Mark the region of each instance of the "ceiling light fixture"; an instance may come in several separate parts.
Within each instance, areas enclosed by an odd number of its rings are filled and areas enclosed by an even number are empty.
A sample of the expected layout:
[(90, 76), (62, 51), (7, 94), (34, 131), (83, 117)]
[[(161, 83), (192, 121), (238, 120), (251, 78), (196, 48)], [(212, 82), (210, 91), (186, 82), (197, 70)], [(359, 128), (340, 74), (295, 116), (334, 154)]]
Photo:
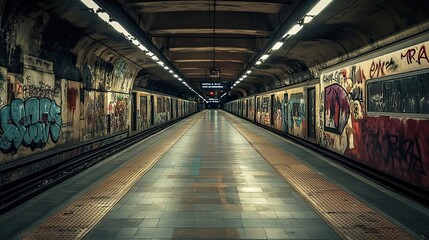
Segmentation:
[(98, 5), (91, 0), (81, 0), (81, 2), (85, 4), (88, 8), (95, 12), (96, 11), (100, 8)]
[(305, 15), (316, 16), (328, 6), (332, 0), (321, 0)]
[(146, 52), (147, 51), (149, 50), (144, 46), (142, 44), (138, 46), (139, 49)]
[(146, 56), (147, 55), (151, 57), (154, 56), (154, 53), (150, 52), (152, 51), (147, 51), (149, 52), (146, 52)]
[(270, 55), (268, 54), (263, 54), (265, 55), (261, 56), (260, 60), (263, 61), (264, 61), (269, 58)]
[(315, 17), (313, 16), (305, 15), (307, 16), (304, 16), (303, 20), (302, 20), (304, 24), (306, 24), (310, 22), (311, 22), (311, 20)]
[(281, 41), (277, 42), (271, 49), (271, 51), (275, 51), (281, 48), (283, 44), (283, 42)]
[(297, 34), (303, 27), (303, 25), (298, 23), (296, 24), (290, 29), (289, 30), (289, 31), (284, 34), (282, 38), (288, 38), (293, 35)]
[[(140, 42), (136, 37), (131, 34), (118, 22), (113, 20), (107, 12), (96, 3), (92, 0), (80, 0), (89, 10), (97, 15), (101, 19), (108, 24), (115, 30), (120, 33), (124, 35), (126, 39), (143, 51), (157, 63), (172, 74), (175, 73), (161, 60), (159, 60), (157, 56), (152, 52), (147, 49), (145, 45)], [(173, 66), (169, 60), (161, 53), (162, 57), (166, 58), (168, 63)], [(184, 81), (176, 74), (173, 75), (180, 80), (178, 81)], [(184, 82), (193, 92), (197, 93), (195, 91), (195, 90), (190, 87)], [(205, 97), (204, 99), (200, 94), (197, 95), (205, 101)], [(150, 45), (150, 40), (149, 43)]]
[[(280, 40), (275, 43), (269, 50), (265, 50), (265, 52), (256, 62), (252, 68), (252, 69), (260, 65), (266, 60), (268, 59), (270, 55), (269, 54), (279, 49), (283, 46), (285, 40), (301, 31), (304, 25), (312, 21), (312, 19), (325, 9), (332, 1), (333, 0), (319, 0), (313, 7), (294, 25), (282, 36)], [(244, 75), (243, 78), (247, 77), (247, 75)], [(249, 65), (245, 68), (249, 69)], [(233, 87), (230, 88), (233, 89)]]

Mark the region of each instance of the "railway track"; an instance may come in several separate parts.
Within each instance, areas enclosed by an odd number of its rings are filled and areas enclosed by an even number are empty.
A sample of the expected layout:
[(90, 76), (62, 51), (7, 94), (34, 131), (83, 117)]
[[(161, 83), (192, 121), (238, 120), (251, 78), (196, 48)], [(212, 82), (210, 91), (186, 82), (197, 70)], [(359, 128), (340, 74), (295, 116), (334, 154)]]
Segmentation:
[[(76, 158), (69, 159), (58, 164), (53, 165), (43, 170), (8, 184), (6, 184), (0, 187), (0, 215), (18, 206), (24, 202), (45, 191), (59, 183), (79, 173), (110, 156), (174, 124), (183, 119), (181, 118), (157, 126), (136, 134), (131, 135), (118, 141), (113, 141), (110, 143), (91, 151), (86, 152), (80, 155)], [(45, 160), (46, 156), (39, 157), (12, 167), (24, 169), (23, 168), (31, 166), (31, 164)], [(5, 172), (15, 170), (10, 168), (0, 169), (0, 175)], [(63, 151), (73, 151), (72, 147)], [(114, 136), (109, 137), (113, 139), (116, 137)], [(98, 141), (106, 140), (106, 138), (103, 139)]]

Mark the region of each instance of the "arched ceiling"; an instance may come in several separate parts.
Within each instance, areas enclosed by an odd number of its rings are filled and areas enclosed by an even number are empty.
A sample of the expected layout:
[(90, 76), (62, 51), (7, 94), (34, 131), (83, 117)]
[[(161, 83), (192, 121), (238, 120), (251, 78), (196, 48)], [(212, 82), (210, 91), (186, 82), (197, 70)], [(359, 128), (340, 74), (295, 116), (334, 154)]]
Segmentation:
[[(200, 83), (210, 81), (235, 82), (249, 64), (256, 61), (266, 49), (299, 20), (318, 1), (314, 0), (248, 0), (244, 1), (212, 0), (203, 1), (139, 0), (94, 0), (101, 6), (120, 15), (126, 26), (135, 26), (134, 31), (153, 43), (152, 47), (157, 49), (168, 58), (194, 89), (201, 92)], [(317, 77), (317, 71), (323, 68), (363, 53), (425, 31), (429, 30), (429, 0), (333, 0), (329, 6), (300, 32), (287, 40), (283, 46), (261, 65), (256, 68), (234, 91), (243, 95), (265, 90)], [(141, 67), (135, 86), (142, 83), (160, 88), (175, 89), (180, 92), (189, 91), (162, 68), (141, 52), (136, 52), (134, 46), (111, 29), (107, 29), (105, 24), (92, 13), (86, 10), (84, 5), (77, 0), (65, 0), (63, 1), (38, 1), (43, 8), (81, 28), (85, 28), (90, 37), (114, 49)], [(210, 78), (210, 71), (213, 67), (220, 69), (220, 78)]]

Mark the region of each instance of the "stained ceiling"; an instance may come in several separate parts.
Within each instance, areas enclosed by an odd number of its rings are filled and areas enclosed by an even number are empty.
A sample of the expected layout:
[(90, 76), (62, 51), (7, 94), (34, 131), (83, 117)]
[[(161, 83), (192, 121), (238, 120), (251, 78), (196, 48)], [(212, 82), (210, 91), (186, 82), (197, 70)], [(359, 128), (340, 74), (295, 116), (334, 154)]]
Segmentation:
[[(245, 1), (211, 0), (204, 1), (136, 0), (94, 0), (110, 14), (112, 18), (130, 29), (130, 31), (147, 41), (147, 48), (157, 54), (161, 54), (172, 63), (171, 67), (177, 70), (188, 84), (199, 93), (208, 94), (201, 89), (201, 82), (223, 82), (231, 85), (248, 70), (253, 70), (245, 79), (232, 89), (230, 93), (242, 96), (311, 79), (317, 77), (319, 70), (371, 50), (400, 41), (406, 37), (429, 30), (429, 0), (333, 0), (323, 12), (318, 15), (298, 33), (286, 39), (281, 39), (285, 32), (297, 23), (319, 1), (313, 0), (249, 0)], [(100, 19), (87, 20), (92, 18), (84, 5), (77, 0), (56, 2), (46, 0), (43, 6), (78, 26), (92, 29), (88, 34), (115, 48), (143, 67), (134, 84), (137, 88), (142, 79), (155, 82), (161, 86), (174, 89), (178, 92), (185, 92), (189, 89), (178, 81), (161, 66), (157, 65), (150, 57), (135, 51), (126, 39), (119, 41), (117, 37), (111, 37), (109, 32), (115, 31), (97, 23)], [(253, 67), (257, 60), (278, 41), (284, 40), (283, 46), (271, 54), (267, 60), (260, 65)], [(214, 77), (212, 69), (219, 69), (219, 76)], [(107, 32), (103, 37), (101, 32)]]

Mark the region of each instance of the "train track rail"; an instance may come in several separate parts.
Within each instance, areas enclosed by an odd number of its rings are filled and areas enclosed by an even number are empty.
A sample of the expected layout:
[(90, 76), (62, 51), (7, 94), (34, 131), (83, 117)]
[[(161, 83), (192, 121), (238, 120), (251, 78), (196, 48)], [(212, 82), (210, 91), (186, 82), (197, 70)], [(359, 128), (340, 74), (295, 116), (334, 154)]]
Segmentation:
[(240, 117), (242, 116), (235, 115), (251, 123), (261, 127), (285, 138), (289, 140), (299, 144), (311, 149), (333, 160), (340, 165), (349, 169), (360, 175), (370, 179), (375, 182), (403, 196), (424, 206), (429, 207), (429, 193), (415, 186), (399, 180), (380, 171), (371, 168), (365, 165), (343, 156), (337, 153), (322, 148), (318, 145), (312, 142), (307, 141), (296, 137), (281, 131), (273, 129), (269, 127), (252, 121), (246, 118)]
[[(8, 184), (6, 184), (0, 187), (0, 215), (16, 207), (26, 201), (67, 179), (79, 173), (110, 156), (168, 127), (183, 119), (184, 118), (180, 118), (167, 123), (162, 124), (144, 131), (113, 142), (80, 155), (76, 158), (70, 159), (51, 166), (43, 170)], [(24, 168), (29, 166), (35, 162), (44, 160), (47, 156), (43, 156), (13, 167), (18, 168)], [(11, 169), (3, 169), (0, 173), (7, 171)], [(67, 149), (65, 151), (69, 151), (72, 149)]]

